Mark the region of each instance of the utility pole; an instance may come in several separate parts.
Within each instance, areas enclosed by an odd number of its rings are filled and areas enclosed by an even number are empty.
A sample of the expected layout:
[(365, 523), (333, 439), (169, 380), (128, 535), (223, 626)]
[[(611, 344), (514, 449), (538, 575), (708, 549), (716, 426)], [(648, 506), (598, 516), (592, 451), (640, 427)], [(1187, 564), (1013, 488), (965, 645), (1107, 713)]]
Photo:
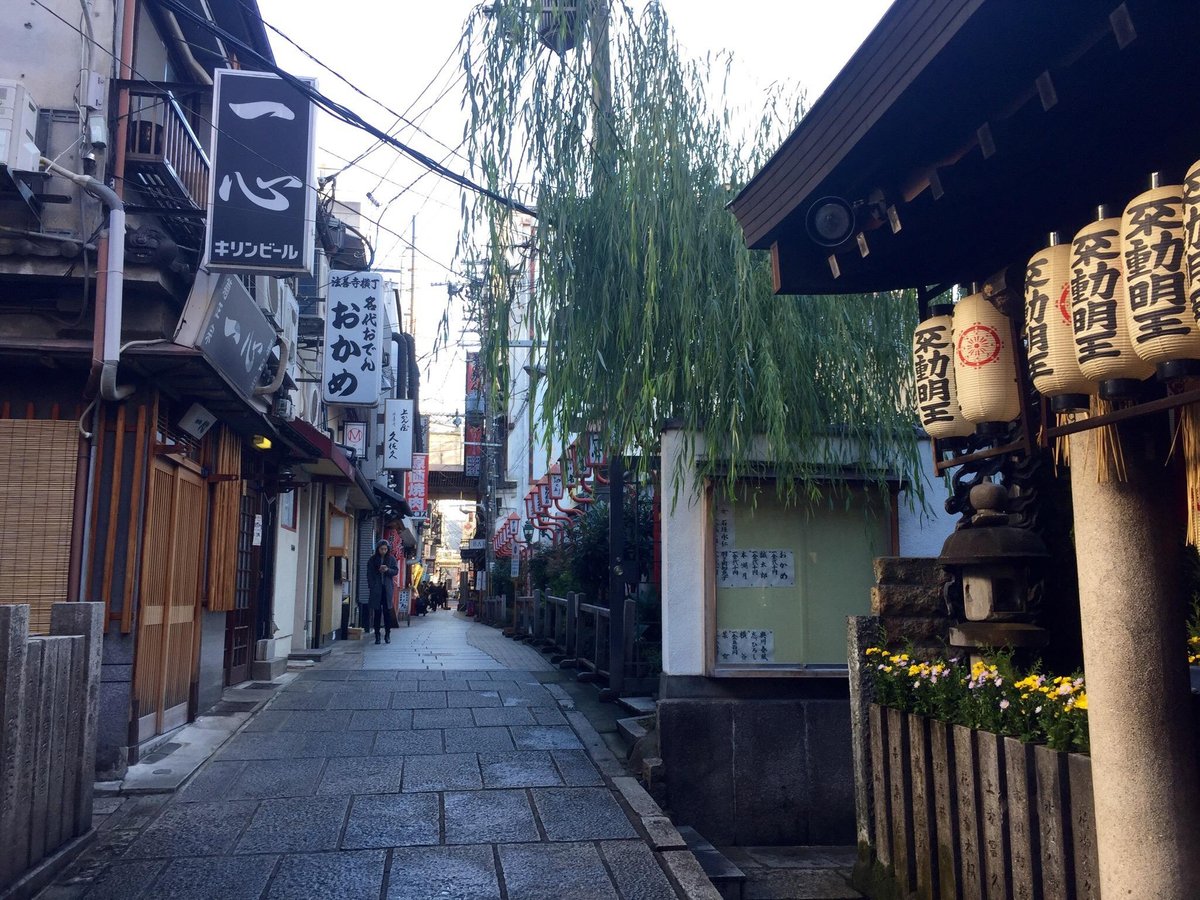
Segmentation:
[(416, 267), (415, 214), (411, 221), (411, 257), (410, 280), (409, 313), (409, 333), (416, 337), (415, 316), (415, 271)]
[[(623, 512), (624, 490), (624, 451), (616, 435), (610, 435), (608, 456), (609, 504), (609, 687), (600, 694), (602, 700), (615, 701), (624, 689), (625, 647), (624, 609), (625, 605), (625, 541)], [(609, 30), (609, 0), (594, 0), (590, 5), (591, 76), (595, 108), (594, 139), (596, 143), (597, 155), (593, 176), (593, 193), (598, 195), (614, 172), (611, 114), (612, 105)], [(609, 399), (611, 405), (620, 401), (614, 393)]]

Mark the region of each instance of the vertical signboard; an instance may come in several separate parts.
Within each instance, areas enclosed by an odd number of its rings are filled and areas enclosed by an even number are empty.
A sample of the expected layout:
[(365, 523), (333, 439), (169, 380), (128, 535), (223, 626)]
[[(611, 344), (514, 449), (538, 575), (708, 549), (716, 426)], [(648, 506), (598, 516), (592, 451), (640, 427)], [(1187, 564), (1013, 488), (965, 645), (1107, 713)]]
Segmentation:
[(250, 396), (257, 385), (276, 338), (275, 331), (237, 276), (223, 274), (217, 281), (206, 322), (197, 346), (211, 363), (244, 395)]
[(406, 484), (406, 500), (414, 515), (419, 517), (426, 516), (427, 509), (428, 453), (413, 453), (412, 458), (412, 467), (407, 477)]
[(378, 273), (335, 270), (330, 272), (325, 329), (323, 384), (323, 398), (326, 403), (347, 406), (375, 406), (379, 402), (382, 386), (382, 342), (380, 338), (379, 297), (384, 281)]
[[(203, 266), (209, 270), (288, 275), (309, 271), (313, 257), (316, 196), (312, 175), (314, 155), (314, 108), (308, 94), (274, 74), (221, 68), (214, 73), (212, 159), (208, 201), (209, 212)], [(313, 87), (313, 79), (297, 79)]]
[(466, 387), (465, 408), (467, 416), (482, 415), (483, 410), (482, 369), (480, 365), (479, 352), (473, 351), (466, 354)]
[(479, 477), (482, 472), (482, 445), (484, 433), (481, 425), (465, 425), (464, 430), (464, 476), (469, 477)]
[(344, 424), (344, 444), (355, 452), (357, 459), (365, 455), (367, 442), (367, 425), (363, 423), (352, 422)]
[(387, 399), (385, 403), (385, 423), (383, 467), (388, 470), (408, 470), (412, 468), (413, 460), (413, 401), (409, 399)]

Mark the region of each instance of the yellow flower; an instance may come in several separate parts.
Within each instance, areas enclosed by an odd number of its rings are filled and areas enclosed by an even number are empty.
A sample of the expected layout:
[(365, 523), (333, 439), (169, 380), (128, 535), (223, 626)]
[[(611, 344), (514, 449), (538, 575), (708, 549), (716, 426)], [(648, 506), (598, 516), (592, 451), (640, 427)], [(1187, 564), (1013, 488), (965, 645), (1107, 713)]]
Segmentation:
[(1074, 698), (1074, 704), (1076, 708), (1087, 710), (1088, 706), (1087, 697), (1086, 693), (1081, 692), (1078, 696)]

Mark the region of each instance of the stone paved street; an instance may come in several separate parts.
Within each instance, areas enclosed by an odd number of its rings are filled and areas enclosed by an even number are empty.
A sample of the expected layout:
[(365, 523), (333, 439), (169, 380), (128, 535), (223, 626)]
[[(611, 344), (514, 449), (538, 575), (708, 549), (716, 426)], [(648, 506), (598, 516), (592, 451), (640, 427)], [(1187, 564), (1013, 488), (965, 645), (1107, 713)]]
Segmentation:
[(443, 610), (392, 632), (392, 644), (348, 646), (294, 678), (175, 795), (100, 799), (96, 811), (108, 814), (95, 847), (44, 893), (45, 898), (362, 898), (401, 900), (517, 900), (605, 898), (656, 900), (680, 896), (613, 786), (593, 763), (581, 738), (537, 673), (550, 667), (534, 650)]

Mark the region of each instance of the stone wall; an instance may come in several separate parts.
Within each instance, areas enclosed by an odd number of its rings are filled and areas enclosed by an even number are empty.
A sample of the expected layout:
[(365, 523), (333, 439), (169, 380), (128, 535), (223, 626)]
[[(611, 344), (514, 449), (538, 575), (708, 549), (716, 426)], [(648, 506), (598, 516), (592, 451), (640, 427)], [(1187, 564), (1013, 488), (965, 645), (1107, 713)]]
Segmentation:
[(935, 558), (881, 557), (874, 560), (875, 584), (871, 591), (871, 613), (880, 619), (890, 648), (900, 650), (911, 645), (918, 654), (933, 654), (941, 651), (945, 644), (950, 623), (945, 607), (942, 591), (947, 578)]

